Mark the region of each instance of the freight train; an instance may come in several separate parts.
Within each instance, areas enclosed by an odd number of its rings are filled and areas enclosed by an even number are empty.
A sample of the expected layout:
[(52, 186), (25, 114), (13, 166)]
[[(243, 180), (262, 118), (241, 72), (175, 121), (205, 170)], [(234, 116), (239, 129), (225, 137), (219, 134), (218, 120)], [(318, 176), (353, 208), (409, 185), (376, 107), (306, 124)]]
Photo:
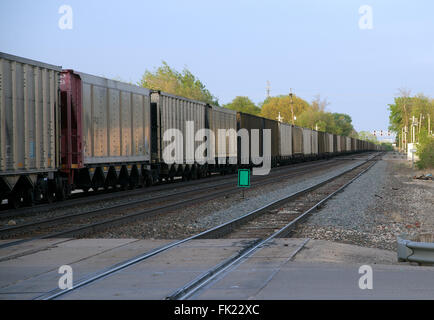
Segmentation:
[[(341, 154), (377, 150), (378, 146), (369, 142), (300, 127), (211, 105), (198, 101), (144, 88), (138, 86), (70, 70), (65, 70), (60, 67), (0, 52), (0, 202), (6, 198), (11, 208), (45, 201), (64, 200), (75, 190), (122, 189), (149, 186), (159, 181), (169, 181), (181, 176), (183, 180), (197, 179), (218, 172), (222, 174), (236, 172), (238, 167), (252, 166), (258, 161), (241, 153), (240, 138), (236, 135), (216, 136), (213, 153), (220, 159), (199, 163), (186, 157), (186, 152), (177, 163), (168, 163), (163, 160), (163, 150), (171, 142), (165, 140), (163, 136), (166, 130), (175, 128), (184, 134), (186, 121), (193, 121), (195, 130), (206, 128), (216, 133), (218, 129), (235, 130), (246, 129), (249, 133), (258, 128), (261, 136), (263, 129), (271, 129), (271, 165), (276, 166), (297, 162), (325, 158)], [(263, 152), (262, 138), (260, 137), (259, 154)], [(177, 142), (188, 148), (184, 139)], [(192, 147), (196, 148), (201, 142), (196, 141)]]

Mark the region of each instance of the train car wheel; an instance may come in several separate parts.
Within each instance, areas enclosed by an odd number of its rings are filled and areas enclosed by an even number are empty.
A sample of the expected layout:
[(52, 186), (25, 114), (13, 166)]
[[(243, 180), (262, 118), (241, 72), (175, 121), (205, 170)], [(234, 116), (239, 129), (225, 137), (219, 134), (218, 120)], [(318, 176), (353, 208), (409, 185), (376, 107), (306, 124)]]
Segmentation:
[(24, 192), (23, 198), (25, 206), (33, 206), (34, 204), (34, 193), (32, 188), (27, 188)]
[(62, 179), (63, 178), (57, 177), (56, 178), (54, 182), (55, 182), (55, 199), (58, 201), (63, 201), (66, 197), (65, 185)]
[(193, 180), (197, 180), (198, 178), (198, 173), (196, 168), (193, 168), (192, 172), (191, 170), (191, 179)]
[(152, 176), (150, 175), (148, 175), (146, 176), (146, 180), (145, 184), (146, 182), (146, 187), (148, 187), (152, 186), (154, 181), (153, 180)]
[(16, 209), (20, 207), (21, 205), (21, 197), (16, 193), (12, 193), (8, 198), (8, 206), (12, 209)]
[(57, 190), (56, 191), (55, 197), (57, 201), (63, 201), (66, 197), (66, 196), (64, 188), (61, 188)]
[(35, 188), (34, 195), (34, 201), (37, 203), (41, 202), (43, 199), (43, 188), (39, 185), (38, 184)]
[(53, 193), (51, 191), (47, 191), (45, 195), (45, 197), (48, 203), (50, 203), (54, 202), (55, 198)]

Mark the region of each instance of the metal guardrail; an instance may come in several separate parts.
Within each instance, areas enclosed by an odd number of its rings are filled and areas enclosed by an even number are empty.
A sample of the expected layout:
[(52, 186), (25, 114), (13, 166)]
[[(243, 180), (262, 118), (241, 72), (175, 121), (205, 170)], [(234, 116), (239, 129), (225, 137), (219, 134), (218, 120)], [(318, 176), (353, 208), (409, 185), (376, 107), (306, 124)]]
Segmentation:
[(398, 261), (403, 262), (415, 262), (419, 264), (419, 265), (424, 264), (434, 265), (434, 242), (422, 242), (405, 239), (405, 235), (397, 237), (397, 247)]

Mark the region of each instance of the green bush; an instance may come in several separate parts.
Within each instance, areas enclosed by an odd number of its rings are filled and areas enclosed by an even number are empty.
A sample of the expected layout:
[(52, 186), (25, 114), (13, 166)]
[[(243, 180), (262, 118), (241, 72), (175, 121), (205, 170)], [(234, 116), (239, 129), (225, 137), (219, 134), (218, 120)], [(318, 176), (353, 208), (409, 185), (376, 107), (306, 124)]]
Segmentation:
[(417, 167), (420, 169), (430, 168), (434, 168), (434, 137), (426, 135), (420, 137), (419, 141), (419, 145), (417, 149), (417, 153), (416, 154), (418, 155), (419, 159), (416, 163)]

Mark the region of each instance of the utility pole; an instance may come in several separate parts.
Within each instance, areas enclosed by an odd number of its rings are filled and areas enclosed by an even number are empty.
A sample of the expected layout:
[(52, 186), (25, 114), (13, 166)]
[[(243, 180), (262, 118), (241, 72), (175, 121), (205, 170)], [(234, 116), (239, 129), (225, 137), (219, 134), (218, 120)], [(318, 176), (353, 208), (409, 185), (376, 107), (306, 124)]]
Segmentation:
[(405, 140), (404, 133), (404, 127), (402, 127), (401, 134), (401, 150), (403, 150), (404, 152), (405, 148), (405, 142), (404, 138)]
[(411, 142), (414, 143), (416, 142), (416, 138), (415, 136), (416, 132), (415, 127), (417, 124), (415, 126), (414, 121), (414, 117), (413, 115), (411, 125), (412, 133), (413, 133)]
[(424, 118), (420, 112), (419, 125), (418, 133), (420, 136), (421, 125), (422, 121)]
[(269, 98), (270, 96), (270, 81), (267, 80), (266, 93), (266, 97)]
[(398, 150), (402, 150), (402, 131), (401, 129), (401, 134), (398, 133)]
[[(408, 125), (410, 126), (409, 129), (410, 129), (409, 132), (409, 143), (413, 143), (413, 136), (412, 138), (413, 132), (413, 121), (412, 123)], [(412, 121), (412, 118), (410, 118), (409, 121)]]
[(290, 92), (289, 95), (290, 99), (291, 111), (291, 115), (292, 125), (294, 125), (294, 118), (293, 103), (293, 99), (292, 88), (290, 88)]
[(407, 141), (406, 130), (404, 127), (402, 132), (403, 144), (403, 150), (405, 154), (406, 152), (406, 145)]
[[(408, 143), (407, 136), (409, 124), (409, 119), (407, 111), (407, 106), (406, 106), (409, 93), (402, 92), (403, 94), (404, 101), (403, 102), (404, 120), (404, 152), (407, 152), (407, 145)], [(410, 134), (411, 136), (411, 131)]]

